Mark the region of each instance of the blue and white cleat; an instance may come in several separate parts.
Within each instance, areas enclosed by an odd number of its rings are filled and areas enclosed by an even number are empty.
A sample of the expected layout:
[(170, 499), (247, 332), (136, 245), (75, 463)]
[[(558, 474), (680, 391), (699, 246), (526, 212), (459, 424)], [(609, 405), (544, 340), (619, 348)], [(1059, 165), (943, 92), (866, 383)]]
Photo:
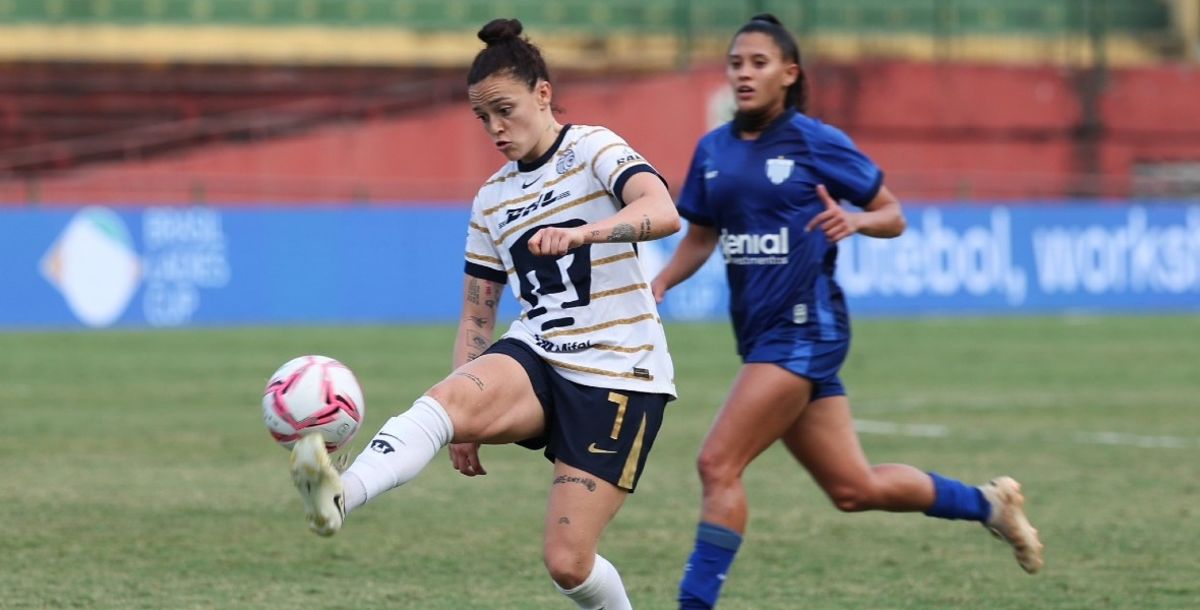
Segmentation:
[(991, 506), (991, 515), (984, 525), (996, 536), (1010, 545), (1019, 564), (1029, 574), (1036, 574), (1044, 565), (1043, 552), (1044, 546), (1038, 537), (1038, 530), (1031, 525), (1024, 512), (1023, 507), (1024, 500), (1019, 483), (1010, 477), (1004, 476), (995, 478), (979, 488)]
[(343, 489), (338, 470), (334, 466), (326, 449), (322, 436), (318, 433), (306, 435), (294, 444), (290, 460), (290, 468), (293, 481), (303, 500), (309, 527), (317, 535), (328, 537), (333, 535), (341, 528), (345, 515)]

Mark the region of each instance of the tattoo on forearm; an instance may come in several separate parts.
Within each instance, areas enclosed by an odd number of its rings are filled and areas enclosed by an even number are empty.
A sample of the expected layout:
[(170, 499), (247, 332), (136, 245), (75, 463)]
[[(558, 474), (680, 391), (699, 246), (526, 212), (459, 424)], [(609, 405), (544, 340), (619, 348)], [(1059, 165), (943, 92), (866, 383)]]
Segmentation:
[(477, 386), (480, 391), (484, 391), (485, 387), (484, 382), (480, 378), (475, 375), (468, 372), (456, 372), (455, 375), (465, 377), (471, 380)]
[(560, 475), (554, 479), (553, 484), (579, 483), (587, 488), (589, 492), (594, 492), (596, 488), (596, 483), (593, 479), (584, 477), (579, 477), (567, 475)]
[(499, 298), (498, 290), (498, 286), (490, 282), (485, 284), (484, 297), (484, 305), (489, 309), (494, 309), (497, 307)]
[(631, 224), (625, 223), (621, 223), (614, 227), (607, 240), (610, 242), (626, 242), (634, 240), (635, 230)]
[(650, 238), (651, 232), (651, 222), (648, 216), (644, 215), (640, 228), (638, 238), (639, 241), (644, 241)]
[(467, 333), (467, 341), (469, 345), (481, 349), (486, 349), (490, 342), (486, 337), (480, 334), (472, 332)]
[(558, 519), (558, 524), (566, 525), (570, 525), (570, 521), (568, 517), (564, 516)]

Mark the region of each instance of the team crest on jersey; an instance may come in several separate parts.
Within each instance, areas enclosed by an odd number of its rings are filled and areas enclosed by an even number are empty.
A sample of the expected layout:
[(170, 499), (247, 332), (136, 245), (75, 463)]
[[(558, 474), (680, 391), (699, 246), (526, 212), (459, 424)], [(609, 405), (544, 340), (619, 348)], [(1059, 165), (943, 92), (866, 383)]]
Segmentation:
[(555, 168), (557, 173), (561, 175), (573, 168), (576, 162), (575, 153), (573, 149), (569, 149), (557, 159)]
[(794, 160), (780, 157), (781, 158), (767, 159), (765, 168), (767, 176), (772, 183), (777, 185), (781, 184), (791, 176), (794, 166)]

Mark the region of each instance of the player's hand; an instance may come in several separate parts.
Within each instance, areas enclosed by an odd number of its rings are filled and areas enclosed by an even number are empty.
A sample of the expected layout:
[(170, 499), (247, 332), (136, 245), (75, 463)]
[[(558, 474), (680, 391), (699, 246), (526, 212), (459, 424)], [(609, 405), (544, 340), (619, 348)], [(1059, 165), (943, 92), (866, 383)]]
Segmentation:
[(462, 474), (469, 477), (488, 474), (484, 468), (483, 468), (479, 459), (479, 443), (470, 442), (466, 443), (453, 443), (449, 445), (449, 452), (453, 467)]
[(657, 304), (661, 304), (662, 303), (669, 288), (666, 282), (661, 279), (661, 276), (654, 278), (651, 284), (651, 290)]
[(819, 228), (824, 232), (831, 243), (835, 243), (858, 232), (857, 221), (855, 215), (842, 208), (830, 195), (824, 185), (817, 185), (817, 194), (825, 205), (825, 210), (814, 217), (805, 227), (806, 232), (811, 231), (815, 228)]
[(550, 227), (544, 227), (530, 238), (528, 244), (530, 250), (534, 255), (551, 256), (560, 256), (584, 244), (584, 232), (576, 228)]

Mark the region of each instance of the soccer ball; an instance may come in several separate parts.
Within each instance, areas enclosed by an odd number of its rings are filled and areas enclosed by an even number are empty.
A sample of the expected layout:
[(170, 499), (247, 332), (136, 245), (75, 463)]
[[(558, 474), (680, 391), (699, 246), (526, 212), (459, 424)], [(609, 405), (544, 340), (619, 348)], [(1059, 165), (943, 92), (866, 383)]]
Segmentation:
[(262, 401), (264, 422), (269, 432), (279, 444), (288, 449), (305, 434), (318, 433), (323, 436), (327, 451), (332, 453), (347, 443), (357, 431), (365, 414), (365, 404), (361, 388), (352, 372), (343, 364), (332, 358), (316, 355), (296, 357), (283, 365), (269, 378)]

